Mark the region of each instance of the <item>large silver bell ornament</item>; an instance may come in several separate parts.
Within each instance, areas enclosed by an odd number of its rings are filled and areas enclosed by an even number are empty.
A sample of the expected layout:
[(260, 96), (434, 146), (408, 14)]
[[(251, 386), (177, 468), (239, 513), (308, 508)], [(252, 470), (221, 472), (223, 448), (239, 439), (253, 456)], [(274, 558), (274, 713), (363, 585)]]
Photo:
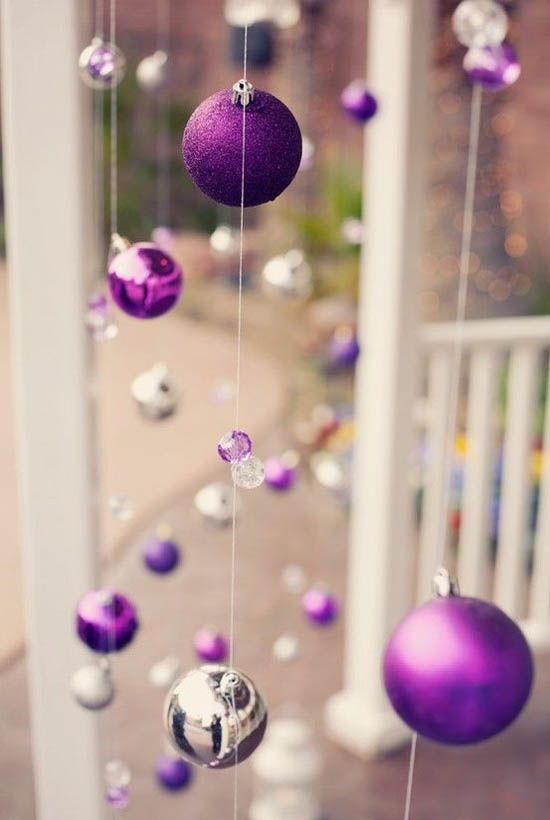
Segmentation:
[(252, 681), (241, 672), (222, 665), (205, 665), (191, 670), (175, 683), (166, 698), (164, 710), (164, 723), (169, 740), (181, 756), (198, 766), (214, 769), (228, 768), (248, 758), (259, 745), (264, 735), (267, 723), (267, 709), (261, 696)]
[(73, 695), (78, 704), (84, 708), (91, 710), (99, 710), (108, 706), (113, 700), (115, 693), (115, 687), (111, 676), (109, 664), (103, 661), (86, 665), (77, 670), (71, 678), (70, 687)]

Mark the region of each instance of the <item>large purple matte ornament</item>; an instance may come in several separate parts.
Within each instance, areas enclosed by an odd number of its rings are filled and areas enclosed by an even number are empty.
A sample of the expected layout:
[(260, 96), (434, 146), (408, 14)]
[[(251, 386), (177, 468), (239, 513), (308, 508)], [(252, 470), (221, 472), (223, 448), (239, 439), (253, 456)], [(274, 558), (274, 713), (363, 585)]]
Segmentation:
[(92, 651), (104, 653), (118, 651), (131, 642), (139, 625), (135, 606), (128, 598), (120, 593), (110, 589), (91, 590), (83, 596), (77, 607), (76, 618), (76, 625), (78, 636)]
[(165, 251), (151, 243), (142, 242), (131, 245), (115, 255), (110, 263), (108, 271), (109, 286), (113, 299), (119, 308), (129, 315), (141, 319), (150, 319), (163, 315), (176, 304), (181, 294), (183, 283), (183, 276), (181, 268)]
[(480, 84), (485, 91), (498, 91), (515, 83), (521, 74), (521, 66), (515, 49), (506, 42), (499, 45), (480, 48), (470, 48), (464, 56), (463, 67), (467, 76), (472, 82)]
[(164, 788), (169, 791), (179, 791), (189, 786), (193, 775), (191, 764), (177, 757), (164, 755), (158, 758), (155, 768), (155, 773), (158, 783)]
[(341, 94), (341, 104), (346, 113), (352, 118), (361, 123), (366, 123), (377, 113), (378, 105), (376, 98), (369, 92), (362, 80), (355, 80), (345, 87)]
[(507, 727), (521, 712), (530, 694), (534, 672), (531, 651), (519, 627), (502, 611), (492, 604), (481, 600), (452, 594), (448, 597), (437, 598), (413, 610), (398, 625), (387, 644), (383, 664), (383, 673), (386, 690), (393, 707), (407, 725), (424, 737), (446, 744), (457, 745), (479, 742), (492, 737)]
[[(183, 135), (182, 147), (184, 163), (195, 184), (208, 196), (220, 203), (231, 206), (239, 206), (241, 202), (243, 129), (243, 108), (240, 101), (233, 102), (235, 92), (227, 89), (210, 96), (195, 110), (188, 122)], [(278, 99), (265, 91), (253, 90), (253, 96), (246, 105), (244, 207), (256, 206), (275, 199), (286, 189), (298, 171), (302, 154), (302, 138), (298, 124), (290, 110)]]

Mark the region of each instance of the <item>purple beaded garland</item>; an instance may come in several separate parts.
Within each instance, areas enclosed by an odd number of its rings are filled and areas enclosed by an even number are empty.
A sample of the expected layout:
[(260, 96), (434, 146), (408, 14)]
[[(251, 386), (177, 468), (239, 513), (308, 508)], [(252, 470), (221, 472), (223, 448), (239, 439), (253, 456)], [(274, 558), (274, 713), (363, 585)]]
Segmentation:
[(169, 539), (164, 539), (157, 537), (152, 537), (145, 545), (143, 551), (143, 559), (146, 566), (153, 572), (160, 574), (165, 574), (169, 573), (177, 567), (180, 561), (180, 549), (177, 543)]
[(273, 490), (282, 491), (290, 489), (294, 484), (296, 477), (296, 468), (286, 465), (283, 458), (276, 455), (265, 460), (264, 464), (265, 476), (265, 484)]
[(190, 785), (193, 774), (191, 765), (182, 759), (169, 756), (160, 756), (156, 762), (155, 771), (156, 779), (161, 786), (169, 791), (178, 791), (183, 789)]
[(520, 629), (507, 615), (494, 605), (475, 598), (451, 596), (433, 600), (413, 610), (399, 624), (387, 644), (383, 664), (383, 671), (386, 690), (393, 707), (406, 724), (423, 736), (445, 744), (458, 745), (480, 742), (501, 732), (519, 715), (530, 694), (533, 678), (533, 661), (530, 649)]
[(181, 268), (165, 251), (151, 243), (142, 242), (135, 244), (115, 255), (109, 265), (108, 276), (110, 289), (113, 299), (119, 308), (129, 315), (141, 319), (150, 319), (163, 315), (175, 305), (181, 294), (183, 283), (183, 276)]
[(93, 651), (103, 653), (118, 651), (122, 649), (131, 642), (139, 625), (135, 606), (127, 597), (118, 592), (109, 589), (91, 590), (83, 596), (77, 607), (76, 620), (77, 635)]
[(195, 635), (193, 639), (193, 645), (198, 658), (206, 662), (215, 663), (221, 662), (227, 657), (228, 651), (228, 643), (225, 637), (219, 633), (209, 628), (201, 628)]
[(470, 48), (464, 56), (463, 67), (466, 74), (472, 82), (480, 84), (485, 91), (498, 91), (515, 83), (521, 74), (521, 67), (515, 49), (507, 42), (500, 45), (481, 48)]
[(321, 588), (315, 587), (306, 592), (302, 598), (302, 609), (307, 618), (313, 623), (317, 625), (324, 626), (331, 624), (337, 618), (339, 611), (339, 606), (335, 597), (329, 592)]
[[(222, 90), (207, 98), (194, 112), (188, 122), (183, 135), (182, 148), (184, 163), (190, 175), (201, 191), (216, 201), (229, 206), (239, 206), (241, 202), (241, 182), (243, 127), (243, 109), (240, 103), (232, 103), (232, 90)], [(244, 207), (256, 206), (275, 199), (288, 187), (299, 169), (302, 153), (302, 138), (297, 121), (287, 106), (274, 96), (264, 91), (256, 90), (253, 99), (246, 107)]]
[(363, 82), (359, 80), (355, 80), (345, 87), (341, 94), (341, 104), (345, 112), (351, 117), (361, 123), (365, 123), (374, 117), (378, 109), (378, 104), (376, 98), (368, 91)]

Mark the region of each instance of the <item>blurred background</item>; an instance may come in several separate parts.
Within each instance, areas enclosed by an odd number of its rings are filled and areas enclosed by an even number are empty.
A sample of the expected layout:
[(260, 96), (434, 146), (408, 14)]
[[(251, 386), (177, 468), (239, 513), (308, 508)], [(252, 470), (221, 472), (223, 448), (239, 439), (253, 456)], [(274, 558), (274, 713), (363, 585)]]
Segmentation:
[[(198, 771), (187, 789), (173, 795), (160, 788), (154, 776), (155, 759), (165, 750), (161, 724), (162, 689), (150, 682), (151, 667), (173, 655), (184, 669), (197, 663), (192, 636), (205, 625), (227, 636), (230, 534), (219, 489), (202, 504), (196, 493), (215, 482), (228, 481), (214, 445), (233, 419), (239, 212), (209, 201), (191, 182), (181, 160), (181, 134), (191, 113), (204, 98), (241, 78), (243, 37), (238, 3), (209, 0), (196, 4), (171, 1), (169, 26), (158, 34), (157, 6), (150, 0), (118, 0), (118, 43), (127, 58), (127, 73), (118, 90), (119, 232), (134, 241), (160, 238), (185, 271), (185, 293), (178, 308), (151, 330), (103, 306), (104, 270), (95, 264), (85, 275), (94, 281), (82, 318), (94, 340), (94, 394), (96, 398), (99, 540), (105, 578), (132, 597), (140, 611), (141, 630), (132, 648), (115, 659), (118, 698), (98, 717), (103, 756), (124, 758), (133, 771), (128, 818), (191, 816), (199, 820), (229, 812), (233, 774)], [(272, 718), (293, 717), (312, 730), (300, 739), (314, 762), (303, 787), (314, 795), (312, 815), (297, 814), (295, 819), (384, 820), (401, 817), (408, 761), (407, 749), (365, 762), (328, 741), (322, 729), (323, 704), (342, 686), (343, 616), (323, 629), (310, 624), (301, 609), (300, 594), (312, 585), (326, 587), (344, 611), (349, 505), (354, 436), (354, 370), (359, 351), (356, 337), (360, 250), (370, 242), (362, 224), (363, 127), (343, 111), (339, 94), (353, 80), (365, 76), (368, 3), (364, 0), (283, 0), (261, 4), (248, 34), (249, 79), (282, 99), (295, 114), (305, 139), (302, 165), (293, 185), (274, 204), (246, 211), (244, 246), (244, 316), (242, 417), (260, 458), (276, 458), (293, 473), (287, 489), (265, 486), (244, 495), (238, 528), (237, 664), (251, 674), (269, 702)], [(519, 52), (523, 72), (515, 86), (483, 100), (467, 314), (471, 320), (548, 314), (550, 306), (549, 50), (550, 9), (544, 0), (505, 2), (511, 21), (509, 38)], [(546, 818), (550, 756), (546, 660), (542, 657), (536, 692), (524, 716), (507, 734), (473, 749), (443, 749), (424, 741), (418, 750), (414, 816), (419, 820)], [(418, 309), (423, 323), (444, 323), (455, 318), (471, 87), (462, 70), (463, 49), (450, 28), (455, 2), (438, 2), (430, 78), (432, 99)], [(23, 604), (12, 406), (6, 270), (1, 263), (0, 368), (5, 398), (0, 407), (0, 594), (3, 626), (0, 632), (0, 815), (7, 820), (35, 818), (25, 665)], [(104, 260), (108, 259), (110, 98), (95, 93), (90, 158)], [(526, 586), (530, 577), (542, 474), (547, 350), (536, 383), (529, 461), (529, 530), (522, 545)], [(487, 573), (492, 573), (497, 552), (509, 366), (499, 365), (492, 464), (490, 526), (486, 535)], [(429, 464), (426, 437), (426, 375), (423, 370), (416, 448), (407, 466), (416, 507), (415, 534), (421, 533), (423, 491)], [(154, 576), (144, 565), (141, 552), (160, 524), (169, 526), (183, 553), (179, 568), (167, 577)], [(455, 548), (460, 536), (464, 465), (467, 458), (466, 401), (462, 398), (455, 452), (450, 537)], [(168, 81), (161, 91), (149, 92), (136, 78), (136, 66), (160, 45), (169, 53)], [(240, 818), (248, 817), (252, 798), (267, 787), (249, 761), (240, 767)], [(82, 2), (83, 46), (92, 38), (98, 6)], [(290, 293), (268, 266), (277, 263), (300, 273)], [(165, 418), (157, 417), (159, 380), (169, 384)], [(373, 89), (383, 110), (384, 89)]]

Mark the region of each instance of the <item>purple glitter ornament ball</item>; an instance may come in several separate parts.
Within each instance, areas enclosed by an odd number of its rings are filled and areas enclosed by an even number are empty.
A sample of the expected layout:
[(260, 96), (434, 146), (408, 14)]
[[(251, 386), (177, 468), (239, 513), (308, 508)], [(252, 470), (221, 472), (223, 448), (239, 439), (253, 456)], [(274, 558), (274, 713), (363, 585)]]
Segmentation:
[(220, 457), (223, 461), (233, 464), (242, 462), (250, 457), (252, 450), (252, 442), (248, 434), (243, 431), (234, 430), (225, 434), (218, 443), (217, 449)]
[(302, 598), (302, 609), (307, 618), (314, 624), (323, 626), (331, 624), (337, 618), (339, 611), (339, 606), (337, 600), (331, 593), (324, 589), (319, 587), (314, 587), (307, 591)]
[(274, 456), (265, 460), (264, 464), (265, 476), (264, 480), (266, 485), (274, 490), (283, 491), (290, 489), (294, 484), (296, 477), (296, 471), (295, 467), (289, 466), (281, 456)]
[(180, 561), (180, 548), (173, 540), (161, 538), (155, 536), (146, 543), (143, 550), (143, 559), (146, 566), (153, 572), (160, 574), (167, 574), (174, 570), (178, 565)]
[(193, 646), (198, 658), (206, 662), (215, 663), (223, 661), (227, 657), (228, 651), (228, 642), (223, 635), (207, 627), (198, 630), (193, 639)]
[(442, 743), (456, 745), (480, 742), (501, 732), (520, 714), (530, 694), (534, 672), (531, 651), (519, 627), (503, 612), (494, 605), (478, 599), (452, 595), (448, 597), (435, 599), (414, 610), (403, 619), (390, 638), (384, 655), (383, 672), (386, 690), (393, 707), (406, 724), (423, 736)]
[(502, 43), (501, 45), (478, 48), (470, 48), (464, 57), (463, 66), (465, 73), (472, 82), (480, 84), (485, 91), (498, 91), (515, 83), (521, 74), (521, 66), (515, 49), (507, 43)]
[(120, 593), (109, 589), (91, 590), (83, 596), (77, 607), (76, 620), (77, 634), (84, 643), (95, 652), (105, 653), (120, 650), (131, 642), (139, 625), (135, 606), (129, 599)]
[[(241, 205), (241, 180), (243, 129), (243, 109), (240, 102), (232, 103), (232, 90), (223, 90), (211, 96), (200, 105), (191, 116), (184, 131), (182, 145), (184, 163), (195, 184), (209, 197), (225, 205), (236, 206)], [(245, 136), (245, 168), (244, 207), (256, 206), (275, 199), (286, 189), (298, 171), (302, 154), (302, 138), (298, 124), (292, 113), (279, 99), (264, 91), (255, 90), (253, 99), (246, 105)]]
[(361, 123), (366, 123), (377, 113), (378, 105), (376, 98), (369, 92), (364, 84), (361, 80), (355, 80), (345, 87), (341, 94), (341, 103), (344, 110), (349, 116)]
[(161, 786), (169, 791), (178, 791), (183, 789), (190, 785), (193, 774), (191, 765), (182, 759), (169, 756), (160, 756), (156, 762), (155, 771), (156, 779)]
[(183, 276), (181, 268), (166, 252), (151, 243), (142, 242), (132, 245), (114, 256), (109, 266), (108, 275), (110, 288), (113, 299), (120, 309), (131, 316), (142, 319), (150, 319), (163, 315), (176, 304), (181, 294), (183, 283)]

